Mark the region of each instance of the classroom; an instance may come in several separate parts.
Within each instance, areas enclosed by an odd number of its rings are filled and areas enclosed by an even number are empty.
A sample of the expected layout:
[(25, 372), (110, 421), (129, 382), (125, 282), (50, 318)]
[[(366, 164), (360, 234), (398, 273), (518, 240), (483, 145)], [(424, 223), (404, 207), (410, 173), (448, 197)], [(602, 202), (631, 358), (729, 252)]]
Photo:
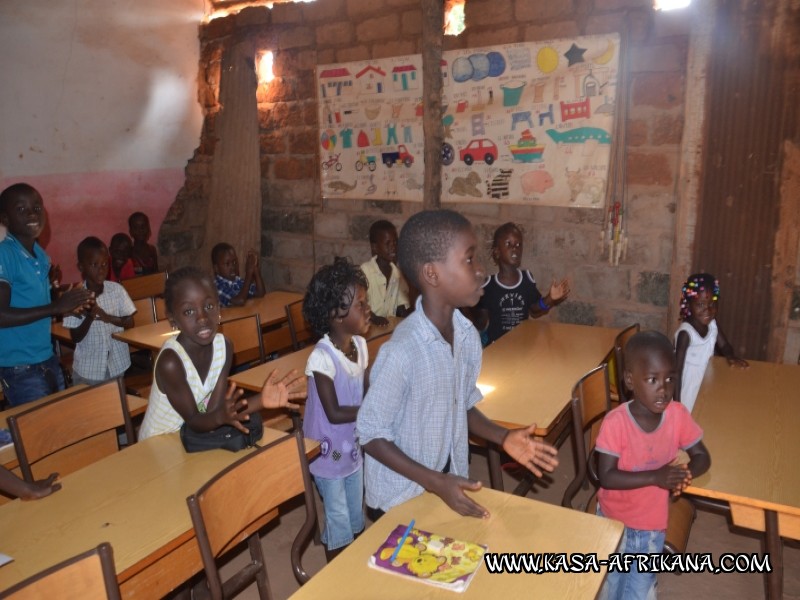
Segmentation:
[[(39, 503), (62, 503), (72, 511), (90, 487), (98, 504), (141, 502), (160, 485), (173, 505), (147, 508), (174, 517), (169, 563), (130, 554), (111, 539), (122, 596), (180, 597), (204, 578), (186, 497), (247, 452), (184, 453), (177, 432), (167, 447), (145, 415), (152, 404), (155, 357), (189, 321), (173, 318), (164, 291), (173, 273), (198, 267), (220, 286), (219, 256), (230, 255), (250, 294), (222, 301), (215, 330), (234, 341), (230, 377), (249, 398), (247, 412), (262, 408), (266, 443), (310, 427), (287, 403), (305, 402), (306, 381), (264, 386), (271, 370), (305, 372), (315, 343), (303, 301), (313, 277), (326, 289), (338, 256), (366, 266), (376, 253), (373, 225), (386, 220), (397, 229), (401, 246), (390, 260), (412, 281), (408, 307), (363, 330), (364, 349), (333, 318), (318, 330), (350, 362), (398, 349), (413, 317), (415, 293), (436, 279), (424, 269), (419, 285), (403, 269), (419, 255), (403, 245), (404, 226), (424, 211), (453, 210), (469, 220), (480, 277), (529, 270), (537, 296), (495, 342), (492, 311), (457, 305), (485, 336), (477, 380), (488, 440), (469, 436), (469, 474), (486, 488), (477, 494), (498, 520), (542, 505), (534, 518), (566, 532), (542, 550), (520, 530), (513, 547), (496, 547), (497, 528), (484, 531), (428, 492), (385, 511), (424, 531), (439, 527), (488, 546), (488, 552), (618, 553), (619, 533), (597, 526), (612, 520), (555, 511), (581, 470), (598, 431), (576, 448), (575, 411), (588, 405), (579, 382), (600, 364), (612, 407), (631, 398), (625, 379), (624, 344), (637, 331), (659, 331), (678, 346), (678, 394), (687, 351), (675, 332), (692, 320), (693, 273), (713, 274), (697, 287), (713, 301), (717, 355), (702, 363), (688, 413), (699, 423), (712, 466), (686, 483), (686, 535), (673, 557), (740, 553), (772, 557), (774, 572), (658, 574), (660, 596), (792, 597), (799, 594), (800, 486), (791, 465), (800, 412), (792, 404), (800, 377), (800, 114), (797, 110), (800, 72), (800, 10), (792, 0), (695, 0), (668, 11), (661, 0), (195, 0), (76, 3), (8, 3), (0, 8), (0, 48), (7, 58), (0, 116), (5, 142), (0, 150), (0, 191), (23, 182), (39, 193), (47, 221), (31, 240), (59, 269), (58, 286), (91, 287), (79, 246), (114, 256), (112, 236), (132, 240), (136, 274), (155, 273), (155, 279), (118, 277), (136, 312), (95, 317), (126, 345), (122, 384), (98, 386), (123, 409), (109, 436), (113, 454), (61, 476), (62, 490), (37, 502), (0, 501), (0, 553), (15, 560), (0, 567), (0, 593), (33, 573), (22, 563), (33, 545), (3, 548), (4, 526), (40, 515)], [(356, 586), (386, 579), (363, 564), (392, 528), (366, 513), (366, 533), (336, 557), (326, 554), (325, 507), (316, 485), (300, 479), (300, 496), (258, 526), (274, 597), (316, 597), (333, 588), (362, 598), (377, 595)], [(86, 376), (75, 336), (94, 302), (73, 290), (50, 328), (53, 351), (76, 395), (105, 377)], [(559, 464), (552, 473), (531, 477), (493, 436), (536, 423), (535, 439), (557, 447)], [(605, 576), (558, 574), (543, 575), (536, 596), (595, 597)], [(9, 311), (8, 276), (0, 274), (0, 370), (17, 365), (2, 354), (25, 344)], [(306, 523), (302, 484), (313, 492), (318, 522), (302, 559), (311, 581), (300, 587), (291, 544)], [(120, 469), (141, 469), (146, 460), (137, 446), (162, 448), (164, 472), (144, 486), (117, 476)], [(370, 507), (370, 469), (384, 468), (364, 413), (346, 419), (365, 437), (366, 506)], [(305, 434), (305, 455), (315, 480), (327, 446)], [(0, 465), (25, 478), (19, 446), (0, 446)], [(493, 582), (483, 563), (465, 593), (483, 597)], [(88, 517), (76, 516), (63, 528), (79, 540), (91, 526)], [(192, 485), (173, 490), (169, 468), (191, 471)], [(9, 444), (18, 407), (0, 421), (0, 443)], [(452, 452), (429, 470), (459, 473), (458, 457)], [(223, 574), (246, 562), (243, 544), (227, 556)], [(212, 384), (211, 403), (244, 409)], [(90, 545), (68, 544), (73, 556), (107, 541), (92, 534)], [(217, 412), (199, 414), (200, 431), (208, 431)], [(353, 291), (362, 286), (360, 277), (341, 265)], [(734, 411), (720, 408), (730, 395), (744, 398)], [(586, 488), (581, 486), (573, 506), (586, 510)], [(737, 480), (739, 468), (758, 473), (751, 483)], [(40, 523), (44, 535), (61, 523), (48, 517)], [(134, 232), (138, 213), (145, 215), (147, 233)], [(398, 598), (415, 592), (414, 583), (397, 587)], [(506, 288), (498, 275), (483, 290)], [(308, 394), (325, 395), (309, 376)], [(351, 291), (341, 301), (356, 306), (359, 295)], [(137, 537), (143, 527), (113, 533)], [(254, 585), (238, 597), (260, 597)], [(35, 563), (43, 569), (68, 557)]]

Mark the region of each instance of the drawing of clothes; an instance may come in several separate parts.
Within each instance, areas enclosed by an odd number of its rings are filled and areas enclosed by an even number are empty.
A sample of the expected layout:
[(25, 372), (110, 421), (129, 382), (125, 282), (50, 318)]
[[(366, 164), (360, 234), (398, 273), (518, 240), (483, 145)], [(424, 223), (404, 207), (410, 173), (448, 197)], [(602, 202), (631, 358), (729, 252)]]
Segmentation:
[(386, 144), (388, 145), (397, 144), (398, 142), (396, 130), (396, 124), (391, 124), (387, 126), (387, 139)]
[(412, 134), (412, 127), (408, 125), (403, 127), (404, 143), (407, 143), (405, 144), (413, 143)]
[(341, 130), (340, 134), (342, 139), (343, 148), (352, 148), (352, 139), (351, 141), (353, 130), (350, 128), (346, 128)]

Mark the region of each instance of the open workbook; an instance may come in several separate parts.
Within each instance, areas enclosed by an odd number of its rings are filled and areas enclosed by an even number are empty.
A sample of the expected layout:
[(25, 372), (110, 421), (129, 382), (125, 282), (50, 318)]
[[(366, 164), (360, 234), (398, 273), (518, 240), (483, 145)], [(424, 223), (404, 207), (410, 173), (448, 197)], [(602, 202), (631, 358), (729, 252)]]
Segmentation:
[[(483, 561), (486, 546), (442, 536), (415, 528), (411, 529), (403, 542), (404, 535), (408, 529), (406, 525), (398, 525), (370, 558), (369, 565), (374, 568), (424, 583), (460, 592), (465, 590)], [(396, 555), (393, 561), (391, 559), (397, 549)], [(402, 543), (400, 550), (396, 548)]]

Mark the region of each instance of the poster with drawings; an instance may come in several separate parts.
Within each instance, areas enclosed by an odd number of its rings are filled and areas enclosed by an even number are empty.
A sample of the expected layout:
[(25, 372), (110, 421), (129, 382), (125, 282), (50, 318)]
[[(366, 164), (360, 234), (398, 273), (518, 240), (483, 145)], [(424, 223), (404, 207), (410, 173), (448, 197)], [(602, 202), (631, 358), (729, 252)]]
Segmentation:
[[(609, 34), (445, 52), (441, 65), (443, 80), (442, 120), (445, 140), (441, 151), (444, 202), (490, 202), (602, 208), (605, 198), (614, 121), (619, 57), (619, 35)], [(322, 196), (327, 197), (422, 200), (421, 55), (325, 66), (317, 68), (319, 103)]]

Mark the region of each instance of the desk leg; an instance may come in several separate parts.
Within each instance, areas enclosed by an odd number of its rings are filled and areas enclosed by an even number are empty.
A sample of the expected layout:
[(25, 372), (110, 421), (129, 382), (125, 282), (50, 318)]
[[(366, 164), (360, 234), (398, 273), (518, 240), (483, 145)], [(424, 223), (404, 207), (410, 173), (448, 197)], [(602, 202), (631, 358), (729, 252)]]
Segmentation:
[(495, 444), (487, 443), (487, 457), (489, 470), (490, 482), (492, 489), (503, 491), (502, 470), (500, 460), (500, 452)]
[(766, 579), (767, 591), (766, 597), (770, 600), (780, 600), (783, 596), (783, 573), (782, 550), (782, 542), (780, 536), (778, 521), (778, 516), (775, 511), (765, 510), (765, 543), (766, 551), (769, 555), (772, 568), (772, 572), (766, 574)]

